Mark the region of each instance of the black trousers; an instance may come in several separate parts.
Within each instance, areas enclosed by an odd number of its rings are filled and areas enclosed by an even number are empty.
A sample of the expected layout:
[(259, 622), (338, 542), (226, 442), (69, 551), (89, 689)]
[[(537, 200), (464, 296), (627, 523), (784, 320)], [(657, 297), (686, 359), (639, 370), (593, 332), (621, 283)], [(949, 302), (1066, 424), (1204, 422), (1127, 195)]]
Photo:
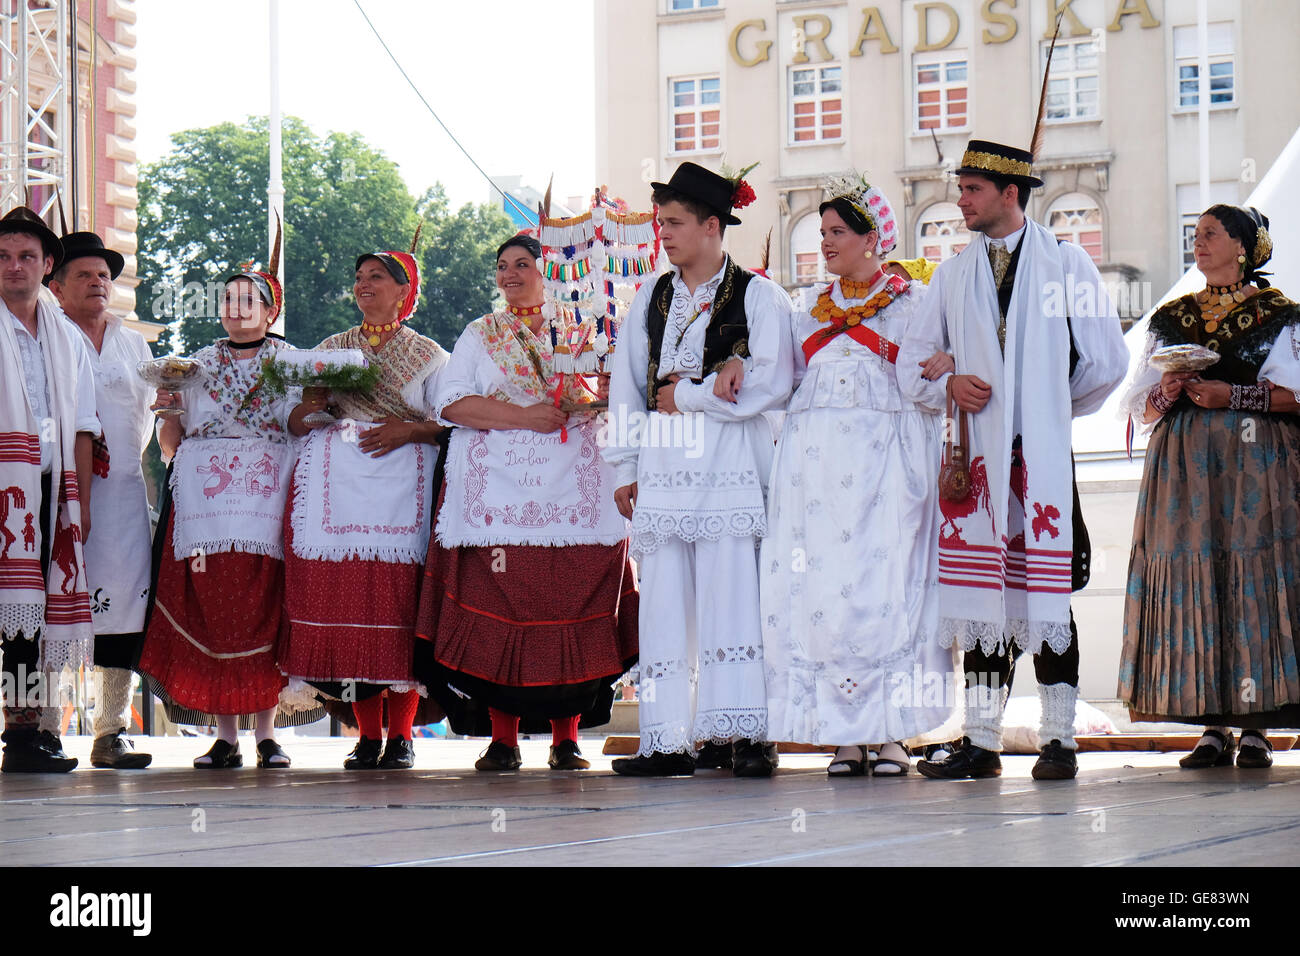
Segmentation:
[[(0, 671), (3, 675), (5, 729), (0, 739), (9, 742), (34, 733), (40, 720), (41, 708), (32, 706), (18, 706), (19, 700), (10, 698), (13, 693), (22, 699), (31, 686), (30, 675), (38, 673), (40, 642), (31, 635), (22, 635), (0, 641)], [(46, 474), (41, 477), (41, 499), (39, 511), (41, 534), (41, 567), (43, 580), (48, 576), (50, 557), (50, 536), (47, 532), (51, 503), (51, 475)]]
[[(966, 674), (966, 686), (1010, 687), (1014, 678), (1016, 660), (1024, 652), (1009, 641), (1009, 646), (1000, 652), (988, 654), (978, 645), (964, 653), (964, 667)], [(1069, 622), (1071, 639), (1064, 653), (1058, 654), (1044, 644), (1040, 653), (1033, 655), (1035, 672), (1038, 683), (1045, 685), (1064, 683), (1077, 687), (1079, 675), (1079, 657), (1077, 629), (1071, 609)]]

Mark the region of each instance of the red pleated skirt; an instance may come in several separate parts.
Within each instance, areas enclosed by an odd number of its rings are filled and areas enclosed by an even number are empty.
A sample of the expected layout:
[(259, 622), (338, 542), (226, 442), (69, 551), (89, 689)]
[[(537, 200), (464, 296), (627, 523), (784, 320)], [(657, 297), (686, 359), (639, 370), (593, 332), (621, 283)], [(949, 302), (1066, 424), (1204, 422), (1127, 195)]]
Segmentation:
[(256, 713), (275, 706), (287, 681), (276, 665), (275, 649), (283, 626), (284, 590), (284, 565), (277, 558), (240, 552), (227, 552), (177, 560), (173, 552), (171, 519), (166, 526), (154, 606), (138, 669), (153, 678), (181, 706), (211, 714), (238, 715)]

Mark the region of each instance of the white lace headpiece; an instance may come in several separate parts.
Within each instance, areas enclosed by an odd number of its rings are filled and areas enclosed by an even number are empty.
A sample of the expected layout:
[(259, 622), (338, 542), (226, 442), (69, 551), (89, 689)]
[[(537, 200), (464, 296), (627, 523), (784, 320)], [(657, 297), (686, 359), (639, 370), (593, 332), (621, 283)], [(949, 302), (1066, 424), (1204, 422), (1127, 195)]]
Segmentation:
[(833, 177), (824, 184), (823, 189), (826, 200), (843, 199), (864, 217), (870, 226), (877, 231), (879, 238), (879, 253), (884, 254), (889, 252), (897, 245), (897, 223), (892, 207), (880, 189), (871, 185), (861, 174), (853, 173)]

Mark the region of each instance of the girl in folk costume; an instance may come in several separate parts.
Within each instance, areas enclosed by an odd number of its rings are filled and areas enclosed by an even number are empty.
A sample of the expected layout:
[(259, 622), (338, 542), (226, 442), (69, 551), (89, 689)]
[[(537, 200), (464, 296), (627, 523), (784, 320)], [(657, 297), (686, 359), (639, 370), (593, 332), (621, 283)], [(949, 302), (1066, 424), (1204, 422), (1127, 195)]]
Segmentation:
[(521, 766), (517, 739), (522, 715), (526, 730), (552, 728), (550, 764), (556, 770), (587, 769), (575, 739), (580, 722), (592, 726), (609, 722), (615, 681), (636, 661), (638, 604), (635, 578), (628, 559), (627, 526), (613, 502), (613, 469), (599, 457), (597, 417), (557, 408), (556, 395), (568, 409), (584, 401), (578, 375), (565, 375), (557, 393), (553, 329), (544, 306), (539, 242), (521, 234), (498, 248), (497, 281), (507, 307), (471, 323), (460, 337), (440, 381), (437, 412), (454, 430), (448, 454), (447, 480), (421, 598), (417, 671), (447, 710), (455, 731), (471, 734), (491, 732), (492, 742), (475, 767), (482, 771), (509, 771)]
[[(890, 273), (881, 259), (896, 243), (895, 216), (883, 194), (856, 175), (830, 182), (822, 206), (822, 255), (837, 280), (817, 294), (814, 305), (793, 315), (796, 390), (789, 405), (777, 451), (768, 506), (769, 535), (763, 539), (760, 566), (769, 733), (774, 739), (840, 745), (828, 773), (853, 776), (866, 773), (868, 745), (881, 745), (873, 774), (895, 776), (908, 772), (908, 754), (901, 741), (938, 729), (952, 713), (945, 694), (923, 695), (918, 675), (931, 675), (940, 687), (948, 688), (955, 671), (955, 651), (938, 646), (937, 483), (940, 416), (901, 398), (896, 377), (897, 345), (927, 289)], [(935, 351), (921, 371), (928, 380), (954, 369), (950, 355)], [(718, 393), (726, 398), (731, 376), (718, 376)]]
[[(1149, 320), (1148, 345), (1124, 404), (1132, 418), (1153, 426), (1140, 493), (1128, 581), (1119, 689), (1135, 720), (1188, 722), (1207, 726), (1197, 748), (1179, 762), (1190, 769), (1232, 765), (1263, 769), (1273, 762), (1265, 727), (1300, 726), (1300, 421), (1300, 306), (1269, 286), (1260, 271), (1273, 252), (1265, 217), (1254, 209), (1216, 204), (1199, 217), (1193, 251), (1208, 288), (1165, 304)], [(1199, 373), (1170, 352), (1200, 352)], [(1230, 727), (1245, 727), (1237, 749)]]
[(284, 621), (283, 517), (293, 453), (286, 423), (295, 398), (270, 399), (263, 388), (262, 363), (290, 345), (266, 333), (283, 307), (283, 293), (275, 274), (275, 256), (267, 272), (245, 271), (227, 280), (220, 317), (228, 336), (194, 354), (202, 372), (178, 393), (159, 390), (159, 405), (171, 405), (182, 395), (183, 413), (162, 423), (158, 437), (164, 456), (172, 458), (170, 514), (165, 513), (156, 533), (163, 536), (154, 600), (139, 666), (178, 706), (217, 716), (217, 740), (208, 752), (194, 760), (195, 768), (219, 769), (243, 766), (237, 737), (239, 715), (255, 714), (257, 764), (264, 768), (287, 768), (291, 761), (275, 740), (274, 726), (279, 698), (287, 683), (276, 665), (274, 649)]
[[(354, 293), (363, 317), (361, 325), (325, 339), (318, 350), (359, 350), (383, 372), (370, 392), (337, 393), (332, 400), (342, 419), (326, 426), (303, 421), (307, 415), (325, 408), (325, 389), (309, 389), (289, 422), (294, 434), (311, 434), (303, 444), (293, 478), (286, 552), (289, 624), (279, 655), (281, 669), (352, 705), (360, 730), (360, 741), (345, 762), (345, 769), (405, 769), (413, 766), (412, 725), (420, 697), (413, 674), (414, 629), (423, 561), (428, 551), (437, 449), (433, 444), (443, 428), (432, 419), (439, 372), (449, 357), (438, 344), (401, 324), (413, 313), (419, 293), (418, 267), (411, 253), (389, 251), (361, 255), (356, 262)], [(381, 756), (385, 697), (388, 702), (388, 740)]]

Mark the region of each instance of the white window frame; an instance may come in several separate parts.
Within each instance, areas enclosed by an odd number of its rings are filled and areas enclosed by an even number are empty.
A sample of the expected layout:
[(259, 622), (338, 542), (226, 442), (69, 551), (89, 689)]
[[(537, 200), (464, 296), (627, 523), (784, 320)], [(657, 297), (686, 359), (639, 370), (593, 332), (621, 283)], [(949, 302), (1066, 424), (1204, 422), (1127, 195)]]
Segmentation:
[[(1044, 116), (1044, 123), (1058, 124), (1099, 121), (1101, 117), (1101, 65), (1102, 43), (1095, 35), (1072, 39), (1058, 39), (1052, 61), (1052, 73), (1048, 88), (1048, 101)], [(1080, 94), (1091, 92), (1095, 99), (1093, 110), (1090, 114), (1080, 112), (1079, 105)], [(1077, 63), (1080, 50), (1088, 46), (1092, 48), (1093, 66), (1080, 68)], [(1039, 77), (1041, 82), (1051, 41), (1041, 41), (1040, 46)], [(1064, 95), (1066, 116), (1053, 116), (1053, 98)], [(1092, 91), (1080, 90), (1080, 82), (1092, 79), (1094, 85)]]
[[(1104, 260), (1105, 234), (1105, 218), (1103, 210), (1097, 200), (1088, 194), (1077, 191), (1063, 194), (1052, 201), (1047, 210), (1045, 218), (1045, 226), (1059, 239), (1063, 239), (1079, 246), (1089, 253), (1095, 264), (1101, 265)], [(1067, 222), (1059, 228), (1052, 224), (1052, 215), (1066, 213), (1085, 213), (1095, 209), (1099, 220), (1096, 224), (1074, 221)], [(1081, 232), (1099, 232), (1097, 255), (1094, 256), (1080, 239)]]
[[(1235, 40), (1232, 22), (1208, 23), (1208, 62), (1210, 73), (1210, 109), (1233, 109), (1239, 105), (1236, 95), (1238, 76), (1235, 63)], [(1173, 31), (1174, 66), (1173, 77), (1173, 109), (1176, 114), (1199, 111), (1199, 52), (1196, 47), (1197, 28), (1193, 26), (1174, 26)], [(1215, 67), (1229, 65), (1231, 100), (1215, 102), (1214, 82), (1216, 78)], [(1193, 101), (1184, 104), (1182, 88), (1184, 82), (1195, 83), (1195, 91), (1191, 94)], [(1190, 77), (1184, 78), (1183, 70), (1189, 68), (1194, 71)]]
[[(941, 249), (940, 258), (929, 260), (937, 264), (956, 254), (972, 241), (972, 235), (965, 225), (964, 219), (955, 203), (945, 201), (932, 204), (923, 211), (917, 221), (916, 230), (916, 256), (929, 259), (925, 250), (926, 245), (939, 245)], [(926, 237), (923, 232), (925, 226), (932, 223), (959, 223), (951, 232), (930, 237)], [(953, 215), (940, 217), (935, 210), (949, 211), (946, 207), (950, 207)], [(954, 249), (958, 245), (962, 248)]]
[[(702, 10), (722, 10), (722, 0), (664, 0), (665, 14), (674, 14), (698, 12)], [(685, 4), (680, 6), (677, 4)]]
[[(668, 153), (676, 155), (718, 153), (722, 151), (723, 98), (720, 73), (669, 77), (667, 90), (668, 104)], [(702, 84), (707, 81), (715, 81), (717, 85), (717, 98), (716, 110), (718, 115), (716, 141), (714, 145), (704, 145), (704, 114), (706, 105), (703, 101), (704, 95)], [(678, 149), (677, 116), (692, 111), (694, 120), (694, 146), (686, 149)], [(676, 84), (692, 82), (696, 101), (693, 107), (680, 108), (676, 105), (677, 91)]]
[[(829, 282), (831, 278), (827, 270), (824, 258), (821, 254), (820, 243), (821, 216), (814, 210), (799, 219), (791, 230), (790, 239), (790, 285), (797, 287), (804, 287)], [(799, 276), (799, 256), (815, 254), (817, 262), (815, 271), (811, 278)], [(811, 251), (799, 248), (798, 241), (801, 228), (811, 227), (811, 235), (816, 237), (816, 243)]]
[[(970, 57), (966, 50), (935, 55), (925, 54), (914, 54), (911, 70), (911, 88), (913, 135), (929, 135), (932, 128), (937, 135), (952, 132), (969, 132), (971, 125), (972, 88)], [(924, 84), (924, 92), (938, 91), (941, 125), (933, 128), (921, 126), (921, 95), (923, 88), (920, 78), (921, 68), (935, 68), (941, 70), (938, 82)], [(965, 94), (965, 110), (962, 126), (946, 125), (942, 122), (948, 119), (948, 91), (963, 87)], [(963, 65), (966, 74), (960, 81), (947, 79), (948, 68), (959, 63)]]
[[(788, 72), (787, 93), (788, 104), (787, 115), (787, 146), (808, 146), (843, 142), (847, 114), (845, 99), (845, 71), (843, 65), (837, 62), (791, 65)], [(812, 139), (796, 140), (796, 105), (814, 103), (814, 124), (811, 128), (815, 134)], [(826, 111), (821, 106), (826, 100), (839, 100), (838, 125), (838, 135), (824, 136)], [(815, 89), (812, 94), (795, 94), (796, 74), (811, 73)], [(824, 74), (828, 70), (838, 71), (834, 79), (839, 89), (828, 93), (823, 88), (827, 78)]]

